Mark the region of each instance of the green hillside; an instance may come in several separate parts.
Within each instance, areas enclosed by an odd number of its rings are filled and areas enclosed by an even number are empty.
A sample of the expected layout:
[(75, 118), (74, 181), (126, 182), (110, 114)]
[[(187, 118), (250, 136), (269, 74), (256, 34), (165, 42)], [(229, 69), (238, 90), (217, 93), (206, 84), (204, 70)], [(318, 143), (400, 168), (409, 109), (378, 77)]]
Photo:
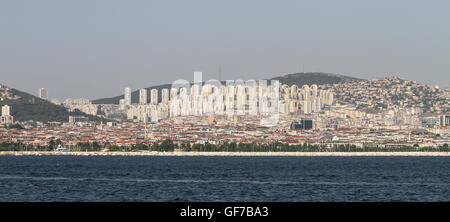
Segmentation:
[(77, 116), (87, 116), (90, 121), (101, 121), (98, 117), (86, 114), (80, 111), (69, 112), (62, 106), (54, 104), (46, 100), (44, 100), (30, 94), (14, 89), (10, 89), (10, 92), (14, 95), (20, 96), (21, 98), (16, 100), (6, 99), (0, 101), (0, 105), (9, 105), (13, 107), (14, 113), (14, 121), (26, 121), (31, 120), (38, 121), (46, 123), (51, 121), (66, 122), (68, 121), (70, 115)]
[(279, 80), (280, 82), (281, 83), (289, 85), (289, 86), (295, 84), (301, 87), (301, 86), (306, 84), (308, 85), (317, 84), (315, 85), (332, 84), (341, 83), (345, 82), (358, 81), (363, 80), (361, 79), (337, 74), (323, 73), (296, 73), (294, 74), (289, 74), (282, 76), (273, 78), (270, 80)]

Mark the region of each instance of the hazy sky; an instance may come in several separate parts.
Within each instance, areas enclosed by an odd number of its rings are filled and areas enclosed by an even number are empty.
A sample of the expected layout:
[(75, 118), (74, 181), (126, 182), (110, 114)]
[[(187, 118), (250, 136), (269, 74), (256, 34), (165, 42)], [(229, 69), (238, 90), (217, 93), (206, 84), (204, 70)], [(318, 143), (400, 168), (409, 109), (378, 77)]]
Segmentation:
[(338, 73), (368, 79), (391, 75), (398, 75), (405, 78), (450, 88), (450, 1), (299, 1), (225, 0), (221, 1), (169, 0), (154, 1), (72, 0), (0, 0), (0, 82), (36, 95), (39, 87), (49, 88), (49, 98), (82, 97), (92, 99), (123, 94), (123, 87), (130, 86), (133, 90), (180, 79), (193, 80), (193, 71), (203, 71), (205, 79), (218, 78), (218, 69), (222, 66), (222, 79), (261, 79), (289, 73), (302, 72), (304, 66), (306, 72), (316, 71)]

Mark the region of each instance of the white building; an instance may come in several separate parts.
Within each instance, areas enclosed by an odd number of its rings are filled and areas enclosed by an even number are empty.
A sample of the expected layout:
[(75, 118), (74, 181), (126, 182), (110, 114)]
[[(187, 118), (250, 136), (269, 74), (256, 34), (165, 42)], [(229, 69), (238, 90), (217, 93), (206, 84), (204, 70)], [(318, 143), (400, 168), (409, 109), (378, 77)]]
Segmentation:
[(312, 104), (311, 100), (307, 100), (303, 101), (302, 108), (302, 112), (303, 110), (304, 114), (310, 114), (312, 111)]
[(140, 89), (139, 92), (139, 103), (140, 105), (144, 105), (147, 104), (147, 90), (145, 89)]
[(167, 104), (169, 101), (169, 90), (167, 88), (163, 88), (165, 89), (162, 89), (162, 103)]
[(80, 116), (69, 116), (69, 123), (73, 124), (76, 123), (87, 123), (88, 121), (88, 117)]
[(125, 100), (124, 99), (120, 99), (119, 102), (119, 109), (121, 110), (125, 110), (126, 106), (125, 105)]
[(178, 89), (176, 88), (171, 88), (170, 91), (170, 100), (173, 100), (177, 98), (178, 93)]
[(1, 116), (0, 121), (1, 119), (1, 124), (13, 124), (14, 122), (13, 111), (12, 107), (8, 105), (3, 105), (1, 109)]
[(45, 100), (48, 100), (48, 89), (46, 88), (40, 88), (38, 91), (38, 97)]
[(69, 98), (64, 101), (63, 106), (69, 110), (71, 112), (76, 111), (74, 110), (79, 110), (82, 112), (92, 115), (97, 115), (98, 109), (98, 105), (92, 104), (90, 100), (89, 102), (89, 99), (83, 98), (79, 98), (73, 99)]
[(11, 116), (12, 114), (12, 107), (8, 105), (3, 105), (5, 106), (2, 106), (1, 112), (1, 116)]
[(315, 112), (320, 112), (322, 108), (323, 104), (321, 99), (319, 98), (315, 98), (317, 99), (313, 99), (312, 102), (312, 111)]
[(130, 106), (131, 104), (131, 89), (129, 88), (125, 88), (124, 91), (124, 103), (126, 106)]
[(158, 104), (158, 90), (156, 89), (152, 89), (151, 92), (151, 104), (156, 105)]

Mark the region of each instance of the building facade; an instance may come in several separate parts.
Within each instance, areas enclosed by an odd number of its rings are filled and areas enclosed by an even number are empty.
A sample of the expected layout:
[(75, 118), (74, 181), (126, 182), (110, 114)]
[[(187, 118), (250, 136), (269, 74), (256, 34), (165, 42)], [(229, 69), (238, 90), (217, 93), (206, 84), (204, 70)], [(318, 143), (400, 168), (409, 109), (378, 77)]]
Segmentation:
[(46, 88), (40, 88), (38, 91), (38, 97), (45, 100), (48, 100), (48, 89)]

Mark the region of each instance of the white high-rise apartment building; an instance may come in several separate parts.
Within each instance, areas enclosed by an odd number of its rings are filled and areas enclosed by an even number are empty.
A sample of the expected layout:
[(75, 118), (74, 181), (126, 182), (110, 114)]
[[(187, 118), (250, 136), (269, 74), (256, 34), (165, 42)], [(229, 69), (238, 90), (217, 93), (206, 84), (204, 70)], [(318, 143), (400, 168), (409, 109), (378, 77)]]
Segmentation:
[(200, 86), (195, 84), (191, 86), (191, 98), (192, 110), (192, 114), (197, 115), (198, 115), (202, 114), (202, 110)]
[(289, 113), (293, 113), (297, 111), (298, 110), (297, 106), (297, 102), (294, 100), (289, 100)]
[(306, 114), (310, 114), (312, 111), (312, 102), (309, 100), (305, 100), (304, 102), (303, 100), (302, 109), (305, 115)]
[(170, 91), (170, 100), (173, 100), (177, 97), (178, 93), (178, 89), (176, 88), (171, 88)]
[(139, 104), (143, 105), (147, 104), (147, 90), (145, 89), (140, 89), (139, 92)]
[(158, 114), (158, 110), (156, 109), (152, 109), (150, 113), (151, 122), (153, 123), (158, 122), (159, 118)]
[(311, 95), (313, 98), (317, 97), (318, 93), (318, 86), (316, 84), (312, 84), (310, 89), (311, 91)]
[(127, 88), (124, 89), (124, 105), (130, 106), (131, 104), (131, 89), (127, 87)]
[(327, 98), (326, 102), (327, 100), (327, 105), (332, 105), (334, 101), (334, 94), (332, 92), (328, 92), (327, 94)]
[(165, 89), (162, 89), (162, 103), (166, 104), (167, 103), (169, 102), (169, 90), (167, 88), (163, 88)]
[(151, 104), (157, 105), (158, 103), (158, 90), (156, 89), (152, 89), (151, 92)]
[(315, 98), (317, 99), (313, 99), (312, 102), (312, 111), (315, 112), (320, 112), (322, 108), (323, 104), (322, 105), (322, 100), (319, 98)]
[(236, 90), (235, 88), (236, 94), (236, 101), (235, 105), (236, 109), (236, 114), (239, 115), (244, 115), (245, 113), (245, 89), (243, 85), (242, 84), (238, 84), (237, 86), (236, 84)]
[(119, 102), (119, 107), (121, 110), (125, 110), (125, 100), (124, 99), (120, 99)]
[(38, 91), (38, 97), (45, 100), (48, 100), (48, 89), (46, 88), (40, 88)]
[(233, 85), (229, 85), (228, 87), (227, 85), (225, 92), (226, 92), (225, 97), (225, 109), (227, 114), (230, 115), (234, 115), (235, 99), (235, 89)]
[(295, 84), (293, 84), (290, 88), (290, 98), (294, 99), (298, 99), (298, 86)]

